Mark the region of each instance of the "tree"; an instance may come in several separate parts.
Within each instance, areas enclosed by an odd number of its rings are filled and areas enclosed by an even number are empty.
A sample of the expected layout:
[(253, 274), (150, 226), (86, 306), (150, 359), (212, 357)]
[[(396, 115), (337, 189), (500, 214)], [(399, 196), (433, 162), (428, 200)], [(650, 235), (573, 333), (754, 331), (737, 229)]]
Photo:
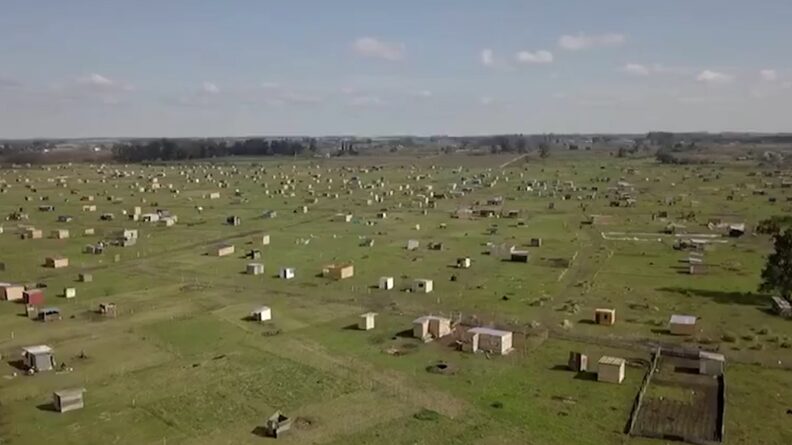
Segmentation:
[(543, 142), (538, 145), (539, 153), (539, 154), (541, 158), (545, 158), (549, 156), (550, 152), (550, 147), (548, 143), (544, 142)]
[(792, 295), (792, 228), (787, 228), (784, 232), (774, 235), (774, 252), (767, 257), (766, 263), (761, 275), (762, 281), (759, 290), (762, 292), (777, 292), (785, 298), (789, 299)]

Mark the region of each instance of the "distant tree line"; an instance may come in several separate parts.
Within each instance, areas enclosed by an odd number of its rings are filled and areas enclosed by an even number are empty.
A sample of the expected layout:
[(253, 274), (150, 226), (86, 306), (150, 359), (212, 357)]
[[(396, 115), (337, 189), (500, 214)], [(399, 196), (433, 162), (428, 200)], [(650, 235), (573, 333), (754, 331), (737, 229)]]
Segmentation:
[(552, 140), (551, 136), (545, 135), (503, 134), (499, 135), (474, 137), (464, 137), (456, 138), (459, 144), (459, 148), (464, 150), (471, 149), (487, 150), (491, 153), (524, 153), (537, 152), (544, 157), (549, 154)]
[(296, 139), (277, 139), (251, 138), (232, 142), (228, 141), (205, 139), (160, 139), (144, 142), (132, 142), (117, 144), (112, 149), (114, 158), (119, 161), (126, 162), (159, 161), (172, 161), (233, 156), (265, 156), (284, 155), (293, 156), (316, 153), (318, 149), (316, 140), (312, 138)]

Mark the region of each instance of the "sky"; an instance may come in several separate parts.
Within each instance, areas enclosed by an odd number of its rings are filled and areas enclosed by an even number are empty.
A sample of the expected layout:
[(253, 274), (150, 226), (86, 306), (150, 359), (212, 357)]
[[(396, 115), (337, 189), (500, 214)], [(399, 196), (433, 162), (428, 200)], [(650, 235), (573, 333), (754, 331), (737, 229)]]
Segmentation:
[(409, 0), (389, 1), (353, 0), (0, 0), (0, 138), (63, 137), (153, 137), (285, 135), (465, 135), (503, 133), (595, 133), (667, 131), (792, 131), (792, 3), (788, 0)]

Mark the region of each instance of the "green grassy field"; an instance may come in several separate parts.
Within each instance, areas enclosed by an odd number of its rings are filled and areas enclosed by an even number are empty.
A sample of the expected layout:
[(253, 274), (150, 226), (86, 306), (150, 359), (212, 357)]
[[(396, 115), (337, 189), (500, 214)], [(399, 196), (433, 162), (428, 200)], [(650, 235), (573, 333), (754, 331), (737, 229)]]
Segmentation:
[[(61, 308), (64, 319), (47, 323), (27, 319), (23, 303), (0, 302), (0, 443), (38, 444), (54, 438), (65, 444), (233, 444), (269, 442), (253, 432), (277, 409), (296, 419), (291, 431), (277, 442), (343, 444), (648, 444), (664, 442), (626, 436), (623, 431), (646, 368), (629, 365), (622, 385), (598, 383), (593, 374), (577, 376), (565, 368), (569, 351), (585, 352), (593, 365), (602, 354), (646, 362), (648, 352), (621, 346), (648, 340), (716, 348), (727, 356), (726, 445), (792, 444), (787, 409), (792, 408), (792, 324), (768, 313), (768, 296), (756, 294), (761, 267), (771, 244), (766, 235), (723, 238), (706, 252), (707, 275), (690, 275), (683, 272), (685, 253), (672, 250), (673, 238), (659, 233), (668, 222), (694, 211), (685, 231), (692, 234), (722, 234), (705, 226), (710, 217), (754, 226), (760, 219), (789, 212), (792, 189), (780, 189), (780, 177), (748, 165), (662, 166), (649, 161), (581, 154), (540, 160), (529, 157), (500, 168), (511, 157), (450, 155), (420, 158), (383, 157), (330, 160), (257, 159), (175, 165), (84, 165), (0, 169), (0, 215), (24, 208), (29, 221), (5, 221), (0, 239), (1, 282), (46, 284), (46, 304)], [(514, 352), (501, 358), (465, 353), (443, 342), (423, 343), (404, 334), (416, 317), (428, 314), (456, 315), (488, 325), (532, 332), (526, 339), (519, 333)], [(52, 345), (56, 360), (72, 370), (27, 376), (12, 366), (26, 345)], [(520, 210), (519, 218), (450, 218), (455, 209), (503, 196), (503, 210)], [(109, 246), (102, 255), (82, 254), (84, 245), (108, 239), (120, 229), (139, 229), (141, 239), (132, 247)], [(85, 387), (85, 409), (59, 414), (50, 407), (53, 390)], [(179, 218), (173, 227), (130, 221), (121, 213), (138, 205), (146, 212), (167, 208)], [(485, 254), (488, 243), (508, 243), (531, 252), (528, 264), (513, 263)], [(666, 331), (671, 314), (694, 314), (700, 318), (694, 337), (674, 337)], [(607, 189), (621, 179), (634, 185), (634, 207), (610, 207)], [(320, 277), (324, 264), (353, 262), (356, 275), (340, 282)], [(609, 327), (591, 324), (595, 307), (616, 308), (618, 323)], [(450, 192), (451, 184), (472, 189), (463, 196), (437, 199), (431, 208), (419, 195)], [(250, 249), (261, 249), (264, 275), (244, 275)], [(272, 308), (273, 321), (259, 324), (245, 319), (251, 310), (263, 304)], [(360, 313), (378, 312), (374, 331), (353, 330)], [(433, 293), (404, 292), (414, 278), (434, 279)], [(221, 241), (236, 245), (236, 253), (225, 258), (205, 254)], [(66, 255), (71, 264), (62, 270), (42, 267), (45, 256)], [(44, 239), (20, 240), (19, 224), (43, 229)], [(100, 303), (116, 302), (119, 316), (107, 319), (94, 313)], [(379, 276), (394, 276), (397, 288), (388, 292), (376, 288)], [(427, 373), (427, 367), (442, 360), (456, 371), (448, 374)], [(519, 186), (530, 180), (547, 181), (547, 190), (521, 191)], [(645, 240), (617, 240), (609, 233), (650, 234)], [(294, 280), (276, 279), (280, 267), (296, 267)], [(93, 195), (96, 212), (83, 212), (81, 197)], [(591, 214), (608, 216), (607, 224), (581, 224)], [(49, 239), (51, 230), (70, 229), (68, 240)], [(254, 234), (271, 234), (269, 246), (254, 245)], [(453, 268), (458, 257), (471, 257), (471, 269)], [(593, 187), (599, 188), (596, 200), (577, 200)], [(77, 298), (60, 297), (65, 287), (76, 287)], [(353, 214), (347, 224), (333, 218), (339, 211)], [(417, 251), (404, 249), (409, 238), (421, 242)], [(77, 282), (80, 272), (93, 273), (93, 282)], [(239, 227), (224, 224), (231, 215), (242, 218)], [(277, 218), (261, 219), (264, 210), (277, 210)], [(542, 247), (527, 247), (531, 238), (543, 238)], [(54, 213), (36, 210), (43, 203), (55, 206)], [(114, 221), (99, 221), (100, 213), (114, 213)], [(72, 222), (57, 223), (57, 215), (72, 215)], [(443, 242), (443, 250), (427, 249), (430, 242)], [(668, 221), (651, 217), (668, 210)], [(293, 212), (304, 204), (310, 209), (306, 214)], [(208, 199), (209, 192), (220, 192), (220, 199)], [(482, 185), (462, 184), (477, 177)], [(154, 177), (162, 187), (150, 189)], [(386, 220), (375, 216), (387, 208)], [(553, 259), (569, 260), (568, 268)]]

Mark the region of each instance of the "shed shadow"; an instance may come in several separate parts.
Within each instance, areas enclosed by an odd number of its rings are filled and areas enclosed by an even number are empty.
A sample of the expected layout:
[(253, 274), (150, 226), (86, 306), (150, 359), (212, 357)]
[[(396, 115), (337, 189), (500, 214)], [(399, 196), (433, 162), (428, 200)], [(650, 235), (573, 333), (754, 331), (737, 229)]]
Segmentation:
[(686, 296), (707, 298), (716, 303), (723, 304), (736, 304), (760, 306), (766, 306), (768, 301), (768, 295), (758, 294), (750, 292), (729, 292), (712, 290), (676, 287), (662, 287), (655, 289), (662, 292), (667, 292), (681, 294)]
[(395, 334), (395, 337), (406, 338), (413, 338), (413, 330), (411, 329), (406, 329)]
[(37, 405), (36, 408), (41, 411), (50, 412), (58, 412), (53, 402), (47, 402), (49, 403), (45, 403)]
[(596, 381), (597, 379), (597, 374), (596, 372), (586, 371), (582, 371), (577, 373), (576, 374), (574, 378), (574, 379), (579, 380), (592, 381)]

